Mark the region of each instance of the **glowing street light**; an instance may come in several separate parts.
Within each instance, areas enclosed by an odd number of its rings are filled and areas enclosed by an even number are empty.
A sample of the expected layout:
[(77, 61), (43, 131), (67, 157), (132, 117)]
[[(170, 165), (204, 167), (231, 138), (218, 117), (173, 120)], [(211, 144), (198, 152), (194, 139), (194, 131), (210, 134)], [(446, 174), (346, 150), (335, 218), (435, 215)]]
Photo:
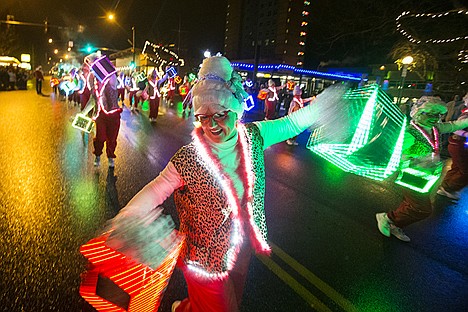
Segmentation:
[(204, 57), (207, 58), (211, 57), (211, 52), (208, 50), (207, 49), (204, 53)]
[(51, 38), (50, 39), (49, 37), (48, 42), (50, 45), (53, 41), (53, 39)]
[(54, 49), (54, 54), (58, 54), (58, 49)]
[(113, 21), (115, 17), (113, 13), (109, 13), (107, 16), (108, 20)]

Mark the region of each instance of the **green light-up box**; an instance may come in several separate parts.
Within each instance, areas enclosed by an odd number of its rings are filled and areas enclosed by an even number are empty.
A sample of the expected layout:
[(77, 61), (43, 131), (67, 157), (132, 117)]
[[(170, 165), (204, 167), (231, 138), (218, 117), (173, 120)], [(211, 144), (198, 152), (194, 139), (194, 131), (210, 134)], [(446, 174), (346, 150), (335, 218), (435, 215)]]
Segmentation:
[(93, 127), (94, 123), (92, 119), (85, 115), (80, 113), (78, 113), (75, 117), (72, 123), (72, 126), (84, 132), (89, 133), (90, 133)]
[(403, 140), (407, 121), (406, 117), (392, 101), (389, 96), (376, 85), (371, 85), (363, 88), (348, 90), (341, 98), (336, 111), (339, 116), (329, 122), (325, 122), (313, 131), (307, 143), (307, 148), (345, 171), (380, 181), (388, 177), (398, 169), (401, 157)]

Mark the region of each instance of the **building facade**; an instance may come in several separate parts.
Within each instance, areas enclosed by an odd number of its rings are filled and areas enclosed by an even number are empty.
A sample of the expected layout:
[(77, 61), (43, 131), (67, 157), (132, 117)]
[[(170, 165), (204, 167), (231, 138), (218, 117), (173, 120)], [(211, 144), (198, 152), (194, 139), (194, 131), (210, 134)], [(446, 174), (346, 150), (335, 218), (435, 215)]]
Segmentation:
[(233, 60), (255, 63), (272, 64), (286, 64), (301, 67), (303, 63), (309, 18), (309, 11), (310, 1), (286, 0), (229, 0), (227, 9), (224, 50), (227, 57)]

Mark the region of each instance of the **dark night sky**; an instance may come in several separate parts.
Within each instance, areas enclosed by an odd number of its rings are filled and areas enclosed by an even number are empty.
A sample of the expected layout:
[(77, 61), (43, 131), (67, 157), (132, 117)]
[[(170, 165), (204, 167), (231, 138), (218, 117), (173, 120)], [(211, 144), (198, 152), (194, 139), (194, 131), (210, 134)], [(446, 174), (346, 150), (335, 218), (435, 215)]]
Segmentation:
[[(76, 37), (72, 34), (60, 33), (51, 27), (49, 33), (45, 35), (43, 27), (16, 26), (22, 50), (14, 54), (24, 53), (34, 45), (36, 50), (48, 48), (47, 41), (48, 37), (61, 38), (63, 45), (71, 38), (77, 43), (90, 42), (96, 46), (114, 49), (124, 49), (130, 47), (127, 40), (132, 38), (131, 28), (134, 24), (136, 31), (136, 48), (142, 48), (146, 39), (155, 43), (177, 43), (180, 38), (180, 56), (184, 58), (192, 57), (201, 59), (204, 50), (209, 48), (212, 52), (223, 51), (226, 10), (227, 0), (90, 0), (0, 0), (0, 19), (4, 20), (7, 14), (13, 14), (18, 21), (41, 23), (47, 18), (50, 24), (70, 26), (86, 25), (85, 32)], [(387, 59), (393, 44), (398, 40), (402, 40), (402, 36), (396, 32), (395, 18), (404, 11), (436, 13), (463, 7), (464, 1), (457, 0), (316, 0), (310, 4), (311, 19), (307, 41), (307, 57), (305, 64), (307, 68), (316, 68), (319, 63), (339, 64), (343, 66), (355, 66), (383, 62)], [(105, 20), (106, 11), (115, 11), (117, 23), (112, 24)], [(435, 28), (447, 29), (450, 34), (451, 30), (447, 23)], [(416, 24), (414, 29), (422, 34), (427, 32), (425, 28), (419, 29)]]
[[(70, 38), (77, 42), (89, 42), (98, 47), (105, 47), (113, 49), (124, 49), (131, 46), (126, 39), (132, 39), (132, 25), (136, 30), (136, 48), (143, 48), (145, 40), (157, 43), (177, 43), (179, 39), (181, 48), (180, 55), (186, 57), (182, 54), (199, 55), (201, 59), (204, 50), (209, 49), (213, 52), (222, 51), (224, 43), (224, 32), (227, 1), (221, 0), (184, 0), (180, 1), (166, 0), (113, 0), (109, 1), (95, 0), (60, 1), (56, 0), (0, 0), (0, 19), (5, 20), (7, 14), (14, 15), (17, 21), (37, 23), (43, 23), (46, 18), (50, 25), (76, 26), (80, 24), (85, 25), (85, 32), (78, 36), (57, 31), (54, 27), (49, 27), (49, 34), (44, 34), (44, 27), (22, 26), (15, 26), (20, 37), (19, 43), (23, 49), (31, 49), (33, 42), (36, 47), (36, 51), (47, 42), (48, 37), (58, 38), (65, 44)], [(107, 11), (114, 11), (116, 16), (116, 23), (109, 23), (105, 18)]]

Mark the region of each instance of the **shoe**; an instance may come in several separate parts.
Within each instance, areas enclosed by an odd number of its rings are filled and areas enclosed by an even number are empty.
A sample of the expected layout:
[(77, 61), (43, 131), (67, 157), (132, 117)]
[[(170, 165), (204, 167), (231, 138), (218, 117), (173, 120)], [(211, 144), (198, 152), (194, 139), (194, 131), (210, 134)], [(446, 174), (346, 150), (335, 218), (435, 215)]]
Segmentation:
[(177, 308), (181, 303), (181, 301), (175, 301), (172, 305), (171, 312), (175, 312)]
[(292, 141), (288, 139), (287, 141), (286, 139), (286, 143), (289, 145), (294, 145), (294, 141), (293, 143)]
[(404, 242), (410, 242), (411, 240), (403, 231), (402, 229), (393, 224), (390, 224), (390, 233), (400, 240)]
[(96, 167), (100, 166), (100, 156), (96, 156), (94, 162), (94, 166)]
[(453, 193), (446, 191), (441, 185), (437, 191), (437, 195), (438, 194), (454, 200), (459, 200), (460, 198), (460, 194), (457, 192), (453, 192)]
[(293, 141), (293, 145), (296, 146), (300, 145), (295, 141)]
[(114, 168), (115, 166), (114, 158), (108, 158), (108, 164), (109, 168)]
[(385, 212), (384, 213), (380, 213), (376, 214), (376, 219), (378, 223), (378, 228), (381, 233), (385, 236), (390, 237), (391, 233), (390, 224), (392, 223)]

